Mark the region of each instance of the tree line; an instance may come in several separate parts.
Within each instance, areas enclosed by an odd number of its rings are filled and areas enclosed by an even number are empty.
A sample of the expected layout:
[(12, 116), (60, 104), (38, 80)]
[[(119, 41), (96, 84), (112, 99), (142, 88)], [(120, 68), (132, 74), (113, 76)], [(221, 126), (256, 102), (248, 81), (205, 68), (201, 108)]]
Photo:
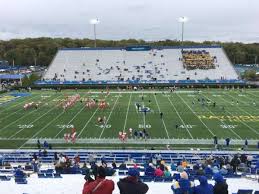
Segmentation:
[[(6, 41), (0, 41), (0, 60), (7, 60), (11, 65), (13, 62), (17, 65), (28, 66), (38, 64), (36, 65), (46, 66), (50, 64), (58, 49), (63, 48), (72, 48), (89, 47), (93, 47), (94, 43), (94, 40), (88, 39), (81, 39), (59, 38), (28, 38), (24, 39), (13, 39)], [(259, 43), (248, 44), (237, 42), (213, 42), (209, 41), (199, 42), (185, 41), (183, 45), (221, 45), (225, 50), (228, 56), (233, 64), (255, 64), (255, 62), (259, 63)], [(174, 40), (168, 40), (149, 42), (142, 40), (130, 39), (125, 40), (97, 40), (98, 47), (114, 47), (136, 45), (164, 46), (180, 46), (182, 42)]]

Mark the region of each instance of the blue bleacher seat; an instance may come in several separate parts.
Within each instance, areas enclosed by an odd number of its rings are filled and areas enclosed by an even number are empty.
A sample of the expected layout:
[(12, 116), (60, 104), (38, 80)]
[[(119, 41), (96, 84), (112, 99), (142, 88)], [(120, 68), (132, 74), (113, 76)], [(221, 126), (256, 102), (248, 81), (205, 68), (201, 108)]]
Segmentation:
[(162, 177), (155, 177), (154, 180), (154, 182), (164, 182), (164, 178)]
[(253, 192), (253, 190), (247, 190), (239, 189), (237, 193), (238, 194), (252, 194)]
[(27, 182), (26, 178), (15, 178), (15, 183), (18, 184), (27, 184)]
[(146, 176), (140, 176), (140, 179), (144, 182), (152, 182), (154, 179), (154, 177)]
[(54, 174), (54, 178), (62, 178), (62, 176), (58, 173), (54, 173), (53, 176)]
[(0, 175), (0, 180), (3, 181), (7, 181), (11, 180), (11, 177), (9, 177), (5, 175)]

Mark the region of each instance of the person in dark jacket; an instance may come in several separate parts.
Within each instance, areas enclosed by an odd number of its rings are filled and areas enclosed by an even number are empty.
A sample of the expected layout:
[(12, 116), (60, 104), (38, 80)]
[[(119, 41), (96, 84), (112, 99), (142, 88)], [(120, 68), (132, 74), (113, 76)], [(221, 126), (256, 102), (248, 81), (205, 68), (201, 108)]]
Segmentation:
[(218, 173), (214, 175), (213, 178), (215, 182), (215, 184), (213, 188), (214, 194), (228, 194), (228, 186), (226, 182), (223, 178), (223, 176), (219, 173)]
[(205, 176), (200, 176), (199, 179), (200, 185), (196, 186), (194, 190), (194, 193), (197, 194), (213, 194), (213, 187), (210, 183), (209, 185), (207, 179)]
[(232, 159), (230, 164), (233, 168), (233, 172), (236, 173), (237, 171), (237, 167), (239, 166), (240, 162), (240, 161), (237, 155), (235, 155), (233, 159)]
[(139, 175), (139, 171), (137, 169), (131, 168), (130, 170), (129, 168), (128, 174), (129, 176), (125, 178), (121, 179), (120, 180), (117, 184), (119, 188), (120, 192), (120, 194), (143, 194), (147, 193), (147, 192), (149, 188), (146, 184), (142, 182), (138, 179)]
[(154, 168), (152, 163), (151, 162), (145, 170), (145, 175), (148, 176), (154, 176), (155, 170), (155, 168)]

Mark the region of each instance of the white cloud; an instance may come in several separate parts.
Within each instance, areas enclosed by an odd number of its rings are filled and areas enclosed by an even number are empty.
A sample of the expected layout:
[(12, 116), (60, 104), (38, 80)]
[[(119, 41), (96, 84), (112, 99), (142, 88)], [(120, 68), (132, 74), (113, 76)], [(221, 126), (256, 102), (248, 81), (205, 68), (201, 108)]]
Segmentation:
[(97, 17), (101, 20), (101, 24), (97, 28), (97, 37), (104, 39), (122, 39), (133, 38), (151, 40), (156, 40), (168, 38), (175, 39), (180, 37), (180, 26), (176, 19), (180, 16), (187, 16), (191, 19), (186, 25), (186, 29), (185, 38), (191, 40), (219, 40), (228, 41), (232, 40), (245, 41), (258, 41), (259, 27), (259, 14), (258, 10), (259, 4), (259, 0), (218, 0), (214, 1), (202, 0), (177, 0), (179, 1), (171, 0), (100, 0), (0, 0), (0, 39), (5, 39), (42, 36), (84, 38), (82, 37), (93, 38), (93, 32), (92, 27), (89, 23), (89, 19)]

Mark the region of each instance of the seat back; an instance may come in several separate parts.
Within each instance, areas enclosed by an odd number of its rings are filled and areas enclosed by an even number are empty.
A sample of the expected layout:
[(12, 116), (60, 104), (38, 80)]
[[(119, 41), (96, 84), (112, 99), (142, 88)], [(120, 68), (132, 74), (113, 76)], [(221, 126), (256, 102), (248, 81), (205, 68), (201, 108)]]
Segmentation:
[(239, 189), (237, 193), (238, 194), (252, 194), (253, 192), (253, 190), (247, 190)]

